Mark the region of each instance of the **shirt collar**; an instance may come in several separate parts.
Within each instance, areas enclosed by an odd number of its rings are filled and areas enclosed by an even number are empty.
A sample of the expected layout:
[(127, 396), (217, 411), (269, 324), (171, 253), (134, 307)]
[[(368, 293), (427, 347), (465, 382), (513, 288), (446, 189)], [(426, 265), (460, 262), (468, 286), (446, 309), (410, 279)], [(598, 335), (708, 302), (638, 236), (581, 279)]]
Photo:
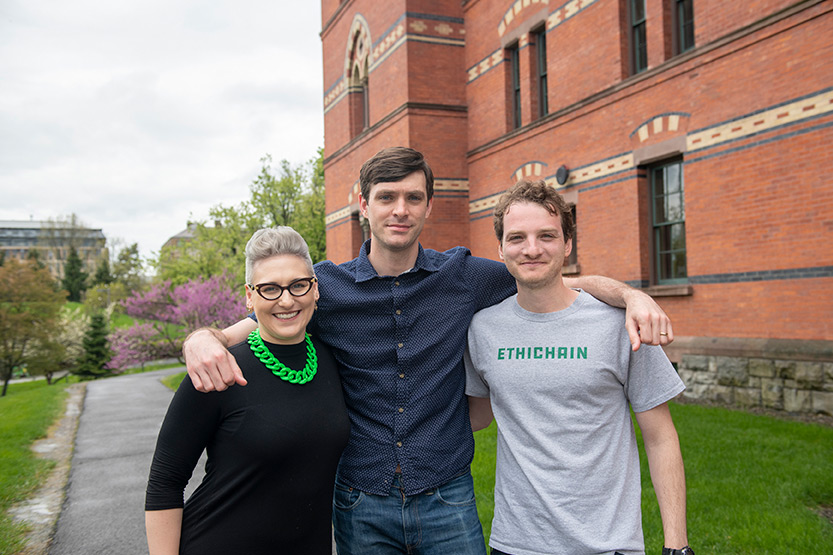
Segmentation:
[[(371, 239), (367, 239), (361, 247), (356, 266), (355, 277), (357, 283), (367, 281), (379, 277), (375, 269), (370, 262), (368, 256), (370, 249)], [(418, 254), (414, 266), (407, 273), (415, 272), (419, 270), (425, 270), (431, 272), (437, 271), (439, 268), (437, 262), (427, 255), (422, 246), (418, 243)]]

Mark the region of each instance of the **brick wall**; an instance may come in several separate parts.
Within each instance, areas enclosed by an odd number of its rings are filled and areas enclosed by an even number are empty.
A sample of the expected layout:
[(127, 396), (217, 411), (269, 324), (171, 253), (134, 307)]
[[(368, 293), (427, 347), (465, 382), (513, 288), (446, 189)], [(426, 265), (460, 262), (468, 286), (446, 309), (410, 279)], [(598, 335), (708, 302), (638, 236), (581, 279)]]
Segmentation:
[[(559, 3), (530, 0), (427, 1), (380, 4), (354, 0), (339, 8), (331, 1), (322, 3), (324, 31), (326, 171), (329, 255), (338, 262), (353, 257), (361, 231), (351, 215), (350, 194), (362, 162), (384, 146), (407, 144), (424, 152), (438, 179), (434, 210), (422, 237), (423, 245), (441, 249), (463, 243), (477, 255), (498, 259), (490, 212), (498, 195), (521, 176), (546, 180), (576, 205), (578, 268), (581, 274), (603, 274), (647, 289), (672, 318), (678, 340), (668, 356), (682, 364), (687, 355), (716, 376), (746, 365), (749, 381), (731, 386), (718, 383), (725, 378), (688, 375), (693, 380), (715, 380), (714, 386), (733, 387), (732, 399), (748, 402), (763, 379), (783, 380), (781, 401), (786, 409), (789, 395), (802, 407), (826, 407), (824, 395), (788, 393), (792, 355), (769, 356), (755, 350), (756, 341), (833, 342), (833, 159), (828, 150), (833, 141), (833, 2), (813, 1), (695, 2), (695, 48), (675, 57), (671, 48), (672, 15), (661, 0), (647, 0), (648, 70), (631, 76), (627, 0), (571, 0)], [(649, 173), (652, 164), (674, 158), (683, 160), (688, 283), (673, 287), (656, 287)], [(356, 137), (348, 134), (348, 103), (338, 96), (349, 28), (356, 14), (364, 16), (376, 50), (370, 77), (371, 127)], [(546, 26), (550, 115), (538, 118), (533, 45), (529, 45), (529, 31)], [(521, 53), (522, 127), (512, 126), (507, 46), (517, 43)], [(741, 341), (753, 351), (737, 357), (710, 352), (713, 341)], [(822, 348), (818, 361), (824, 375), (818, 392), (829, 393), (830, 349)], [(570, 169), (570, 179), (561, 186), (554, 177), (561, 164)], [(775, 376), (761, 376), (762, 360), (775, 361)], [(692, 351), (690, 340), (711, 338)]]

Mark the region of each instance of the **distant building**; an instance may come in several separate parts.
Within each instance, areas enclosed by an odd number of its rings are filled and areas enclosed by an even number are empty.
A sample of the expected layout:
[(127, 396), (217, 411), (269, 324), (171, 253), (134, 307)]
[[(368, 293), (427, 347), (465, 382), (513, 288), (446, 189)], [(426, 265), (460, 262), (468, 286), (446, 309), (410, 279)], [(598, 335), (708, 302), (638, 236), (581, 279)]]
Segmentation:
[(354, 258), (368, 233), (358, 211), (359, 166), (383, 147), (405, 144), (423, 152), (436, 175), (434, 206), (421, 238), (423, 246), (443, 250), (458, 244), (469, 247), (475, 255), (498, 258), (491, 216), (500, 193), (521, 178), (544, 179), (572, 205), (577, 217), (575, 256), (564, 273), (571, 275), (603, 274), (651, 293), (673, 319), (676, 340), (666, 352), (679, 366), (691, 395), (744, 405), (833, 413), (833, 116), (833, 2), (815, 0), (763, 0), (752, 2), (702, 0), (455, 0), (390, 2), (322, 0), (327, 257), (338, 263)]
[(59, 222), (45, 221), (0, 221), (0, 250), (7, 259), (12, 258), (23, 260), (27, 259), (32, 251), (36, 251), (39, 259), (56, 279), (63, 279), (65, 263), (70, 251), (70, 247), (74, 246), (88, 273), (93, 273), (101, 257), (106, 255), (106, 239), (101, 229), (94, 229), (68, 226)]
[(167, 240), (163, 246), (163, 249), (168, 248), (174, 248), (190, 242), (194, 239), (197, 227), (197, 223), (188, 223), (187, 228), (172, 236)]

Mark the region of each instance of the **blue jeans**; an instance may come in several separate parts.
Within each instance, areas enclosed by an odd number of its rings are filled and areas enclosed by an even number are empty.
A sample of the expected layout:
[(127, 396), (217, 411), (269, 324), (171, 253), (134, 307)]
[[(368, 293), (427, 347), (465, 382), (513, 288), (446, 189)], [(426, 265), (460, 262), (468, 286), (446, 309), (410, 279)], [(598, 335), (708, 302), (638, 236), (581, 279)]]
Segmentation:
[(393, 554), (424, 555), (486, 555), (486, 549), (476, 507), (471, 473), (467, 472), (434, 489), (412, 496), (405, 496), (400, 474), (396, 474), (389, 495), (385, 496), (366, 494), (336, 481), (334, 495), (333, 525), (338, 555), (389, 555)]

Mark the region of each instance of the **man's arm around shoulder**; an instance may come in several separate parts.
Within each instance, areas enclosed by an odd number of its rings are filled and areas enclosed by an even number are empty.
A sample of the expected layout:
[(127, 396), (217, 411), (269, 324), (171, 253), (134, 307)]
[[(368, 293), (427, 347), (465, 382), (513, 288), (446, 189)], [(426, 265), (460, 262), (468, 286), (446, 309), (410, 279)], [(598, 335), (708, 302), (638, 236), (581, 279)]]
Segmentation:
[(242, 342), (258, 326), (252, 319), (246, 318), (221, 331), (213, 328), (201, 328), (193, 332), (188, 336), (183, 344), (183, 354), (185, 358), (187, 370), (195, 389), (202, 392), (222, 391), (233, 384), (246, 385), (246, 381), (234, 358), (229, 352), (227, 347)]
[(633, 352), (638, 350), (641, 344), (660, 345), (665, 345), (672, 342), (674, 337), (670, 319), (656, 302), (648, 295), (614, 279), (601, 276), (583, 276), (574, 278), (564, 278), (565, 286), (572, 288), (580, 288), (608, 305), (626, 309), (626, 327), (631, 343)]

